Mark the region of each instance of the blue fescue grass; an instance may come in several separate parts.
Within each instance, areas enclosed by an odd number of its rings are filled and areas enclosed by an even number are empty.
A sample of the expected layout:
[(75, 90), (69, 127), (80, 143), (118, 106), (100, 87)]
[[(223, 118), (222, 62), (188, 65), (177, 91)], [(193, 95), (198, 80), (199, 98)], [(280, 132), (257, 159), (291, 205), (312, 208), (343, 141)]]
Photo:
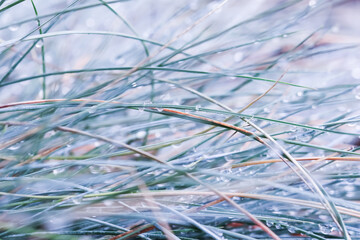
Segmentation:
[(205, 0), (181, 2), (165, 1), (58, 1), (44, 2), (32, 1), (0, 1), (0, 100), (0, 239), (306, 239), (356, 239), (360, 237), (359, 174), (359, 95), (358, 40), (354, 26), (339, 17), (352, 13), (358, 4), (346, 1), (274, 1), (270, 2), (216, 1)]

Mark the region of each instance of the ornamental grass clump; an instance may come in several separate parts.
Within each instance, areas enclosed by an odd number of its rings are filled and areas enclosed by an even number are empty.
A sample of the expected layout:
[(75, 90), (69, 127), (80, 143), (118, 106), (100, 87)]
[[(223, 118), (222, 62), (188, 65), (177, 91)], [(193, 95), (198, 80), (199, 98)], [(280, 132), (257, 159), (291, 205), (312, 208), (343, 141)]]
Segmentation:
[(215, 1), (207, 0), (185, 1), (113, 0), (70, 1), (2, 0), (0, 7), (0, 239), (108, 239), (218, 239), (358, 239), (360, 235), (359, 174), (360, 148), (360, 58), (358, 48), (360, 36), (356, 26), (360, 4), (356, 1), (299, 1)]

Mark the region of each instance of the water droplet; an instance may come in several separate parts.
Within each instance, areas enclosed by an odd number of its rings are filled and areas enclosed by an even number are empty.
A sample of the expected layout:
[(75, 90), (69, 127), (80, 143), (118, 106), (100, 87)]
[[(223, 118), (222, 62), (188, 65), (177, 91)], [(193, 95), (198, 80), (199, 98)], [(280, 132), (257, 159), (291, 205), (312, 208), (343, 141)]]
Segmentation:
[(115, 64), (119, 65), (123, 65), (125, 63), (125, 59), (121, 56), (119, 56), (115, 58)]
[(309, 131), (306, 129), (301, 129), (297, 130), (296, 136), (296, 140), (298, 140), (302, 142), (305, 142), (310, 141), (314, 133), (314, 131)]
[(43, 45), (43, 41), (41, 40), (37, 42), (35, 46), (37, 48), (41, 48)]
[(136, 86), (137, 88), (137, 83), (135, 82), (134, 82), (130, 85), (135, 88)]
[(310, 8), (311, 7), (314, 8), (316, 6), (317, 2), (316, 0), (310, 0), (308, 4)]
[(360, 100), (360, 86), (358, 86), (354, 89), (353, 90), (354, 95), (355, 93), (355, 98), (359, 100)]
[[(324, 215), (322, 214), (318, 216), (319, 219), (325, 221), (329, 221), (330, 219), (329, 215)], [(339, 168), (340, 170), (340, 167), (336, 167)]]
[(87, 27), (89, 27), (90, 28), (95, 26), (96, 21), (92, 18), (87, 18), (86, 21), (86, 23), (85, 23)]
[(153, 103), (150, 101), (145, 101), (143, 104), (144, 107), (148, 105), (151, 105)]
[[(114, 179), (108, 179), (103, 182), (106, 184), (110, 184), (114, 183)], [(116, 180), (115, 179), (115, 181), (116, 181)]]
[(163, 108), (155, 108), (158, 112), (162, 112), (163, 110)]
[(142, 138), (146, 136), (146, 132), (144, 131), (140, 131), (136, 133), (136, 137), (138, 138)]
[(201, 105), (196, 105), (195, 108), (196, 111), (199, 111), (201, 107)]
[(58, 168), (53, 170), (53, 174), (56, 175), (60, 174), (65, 171), (65, 168)]
[(91, 107), (87, 109), (87, 112), (91, 114), (94, 113), (95, 113), (96, 109), (95, 107)]
[(330, 227), (323, 225), (319, 224), (318, 226), (321, 233), (322, 232), (323, 234), (327, 234), (331, 233), (332, 230), (331, 227)]
[(224, 157), (225, 161), (228, 162), (232, 162), (233, 161), (231, 157), (228, 155)]
[(264, 113), (270, 113), (271, 112), (270, 108), (266, 107), (263, 109)]
[(234, 54), (233, 59), (235, 62), (239, 62), (243, 60), (244, 58), (244, 53), (242, 52), (238, 52)]
[(103, 202), (105, 206), (110, 206), (114, 205), (115, 201), (113, 200), (106, 200)]
[[(356, 237), (355, 234), (357, 233), (354, 231), (350, 231), (352, 230), (348, 231), (349, 235), (352, 236)], [(359, 232), (358, 230), (357, 232)], [(335, 230), (335, 229), (334, 228), (334, 230)]]
[(19, 143), (14, 145), (13, 145), (8, 148), (8, 149), (12, 151), (17, 150), (20, 148), (20, 144)]
[[(211, 1), (211, 2), (207, 4), (206, 8), (209, 10), (213, 10), (217, 8), (218, 6), (218, 2), (216, 1)], [(217, 12), (221, 11), (221, 9), (218, 9)]]
[(268, 227), (272, 227), (274, 224), (274, 222), (270, 221), (269, 222), (267, 219), (266, 224)]
[(199, 0), (195, 0), (191, 1), (191, 3), (189, 4), (189, 8), (194, 11), (198, 9), (199, 7)]
[(56, 132), (52, 130), (47, 132), (46, 132), (44, 136), (44, 138), (49, 138), (56, 134)]
[(181, 103), (182, 102), (178, 99), (173, 99), (172, 104), (175, 105), (180, 105)]
[(336, 25), (332, 27), (331, 30), (331, 31), (335, 33), (339, 32), (340, 29), (338, 25)]
[(83, 197), (81, 196), (77, 196), (75, 197), (74, 197), (71, 199), (73, 203), (79, 205), (77, 204), (81, 204)]
[(288, 36), (288, 34), (283, 34), (282, 36), (283, 38), (287, 38)]
[(352, 69), (351, 74), (351, 76), (355, 79), (360, 79), (360, 67), (355, 67), (357, 68)]
[[(357, 188), (353, 185), (347, 185), (342, 188), (346, 191), (355, 191), (356, 189)], [(351, 183), (355, 181), (355, 179), (353, 178), (349, 178), (345, 181)]]
[(171, 99), (171, 97), (169, 93), (167, 93), (165, 94), (160, 96), (160, 99), (164, 101), (172, 100)]
[(356, 193), (354, 192), (347, 192), (345, 195), (346, 198), (354, 198), (356, 195)]
[(180, 148), (181, 144), (181, 143), (177, 144), (172, 144), (171, 146), (176, 149), (179, 148)]
[(303, 91), (299, 91), (295, 94), (299, 97), (302, 97), (304, 95)]
[(242, 198), (237, 196), (236, 196), (232, 198), (232, 200), (237, 201), (242, 201)]
[(288, 230), (290, 233), (296, 233), (296, 232), (295, 228), (291, 227), (289, 227)]
[(294, 133), (298, 131), (299, 129), (296, 127), (292, 127), (294, 128), (290, 128), (290, 132)]
[(287, 103), (290, 102), (290, 99), (286, 97), (285, 96), (282, 100), (283, 103)]
[(101, 170), (99, 166), (91, 166), (90, 165), (89, 170), (92, 174), (96, 174), (100, 173), (100, 169)]
[(291, 216), (297, 216), (298, 214), (298, 212), (296, 211), (288, 211), (288, 214)]
[(13, 32), (17, 31), (20, 27), (19, 25), (11, 25), (13, 26), (9, 26), (9, 30)]

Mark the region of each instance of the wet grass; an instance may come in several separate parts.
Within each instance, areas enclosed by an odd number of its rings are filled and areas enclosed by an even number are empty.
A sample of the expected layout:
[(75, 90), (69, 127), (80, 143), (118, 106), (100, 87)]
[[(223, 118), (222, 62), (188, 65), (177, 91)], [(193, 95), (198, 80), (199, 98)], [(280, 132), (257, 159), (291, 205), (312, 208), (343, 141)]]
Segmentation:
[(64, 1), (44, 3), (32, 1), (0, 1), (0, 67), (0, 239), (305, 239), (356, 239), (360, 237), (359, 174), (359, 82), (357, 50), (359, 40), (342, 30), (333, 13), (355, 7), (346, 1), (276, 1), (262, 5), (256, 2), (210, 1), (205, 0), (182, 3), (127, 1)]

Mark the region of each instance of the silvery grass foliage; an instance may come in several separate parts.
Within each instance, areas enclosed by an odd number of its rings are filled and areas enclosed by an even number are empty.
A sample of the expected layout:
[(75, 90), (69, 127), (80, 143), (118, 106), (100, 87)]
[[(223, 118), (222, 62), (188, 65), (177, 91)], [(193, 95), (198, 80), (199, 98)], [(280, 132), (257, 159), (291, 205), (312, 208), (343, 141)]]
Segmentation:
[(359, 122), (360, 77), (359, 34), (355, 24), (360, 5), (355, 1), (234, 1), (107, 0), (70, 1), (0, 0), (0, 130), (0, 239), (281, 239), (355, 239), (360, 237)]

